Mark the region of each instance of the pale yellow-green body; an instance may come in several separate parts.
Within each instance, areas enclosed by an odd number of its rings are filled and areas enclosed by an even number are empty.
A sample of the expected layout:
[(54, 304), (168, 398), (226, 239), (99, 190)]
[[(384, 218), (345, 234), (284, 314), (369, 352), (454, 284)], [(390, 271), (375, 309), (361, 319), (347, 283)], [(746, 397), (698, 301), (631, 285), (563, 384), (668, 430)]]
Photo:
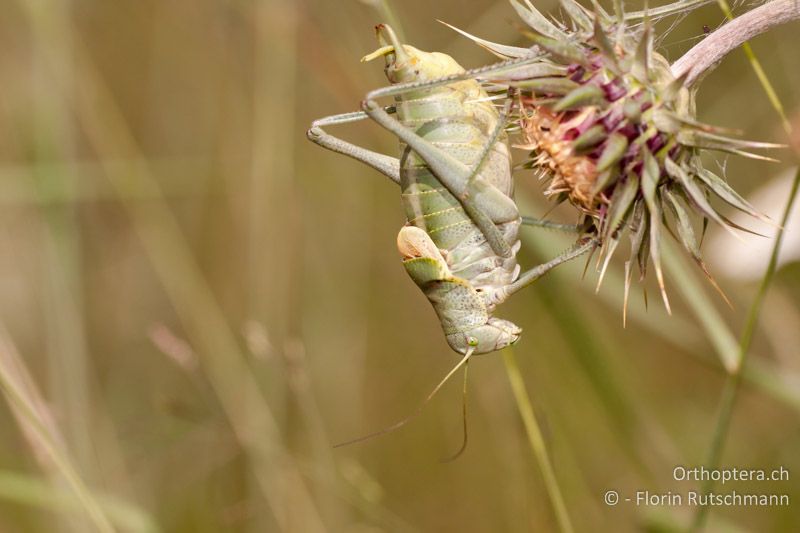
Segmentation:
[[(480, 191), (491, 204), (503, 207), (490, 215), (512, 251), (511, 257), (500, 257), (494, 252), (481, 231), (464, 211), (461, 202), (445, 188), (426, 162), (404, 143), (400, 144), (400, 185), (408, 226), (401, 231), (398, 242), (407, 272), (427, 296), (437, 313), (450, 346), (463, 354), (472, 346), (476, 353), (492, 352), (518, 340), (521, 329), (509, 322), (491, 316), (495, 306), (505, 300), (505, 288), (520, 274), (515, 255), (518, 246), (519, 215), (513, 203), (513, 186), (510, 157), (506, 135), (503, 131), (490, 150), (475, 178), (487, 186)], [(476, 80), (466, 80), (439, 87), (407, 91), (396, 97), (397, 120), (422, 138), (473, 170), (477, 166), (498, 124), (499, 116), (488, 96)], [(387, 65), (387, 76), (392, 83), (423, 82), (463, 72), (463, 68), (446, 54), (424, 52), (405, 44), (405, 60)]]

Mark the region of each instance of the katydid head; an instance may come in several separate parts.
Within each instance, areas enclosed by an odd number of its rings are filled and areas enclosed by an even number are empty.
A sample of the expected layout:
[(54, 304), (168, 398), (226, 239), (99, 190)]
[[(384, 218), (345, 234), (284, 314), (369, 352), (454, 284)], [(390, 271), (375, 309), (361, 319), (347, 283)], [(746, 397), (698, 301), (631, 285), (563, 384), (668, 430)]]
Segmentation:
[(368, 61), (383, 56), (386, 63), (385, 70), (387, 77), (392, 84), (412, 82), (421, 82), (428, 81), (451, 75), (463, 73), (464, 69), (452, 58), (448, 55), (436, 52), (425, 52), (406, 44), (402, 44), (397, 36), (390, 26), (385, 24), (378, 24), (375, 29), (380, 48), (374, 52), (364, 57), (361, 61)]
[(459, 353), (465, 354), (468, 350), (473, 349), (475, 354), (489, 353), (500, 350), (517, 342), (520, 338), (522, 329), (509, 321), (497, 318), (490, 317), (486, 323), (472, 328), (466, 331), (447, 335), (447, 340), (452, 349)]

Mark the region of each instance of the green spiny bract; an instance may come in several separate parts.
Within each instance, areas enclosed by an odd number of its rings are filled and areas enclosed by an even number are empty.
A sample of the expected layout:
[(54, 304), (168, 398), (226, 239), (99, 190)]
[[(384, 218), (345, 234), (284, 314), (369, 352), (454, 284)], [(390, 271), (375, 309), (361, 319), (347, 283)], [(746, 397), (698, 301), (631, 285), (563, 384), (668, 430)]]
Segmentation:
[[(535, 43), (526, 54), (539, 54), (541, 62), (501, 81), (518, 91), (519, 121), (524, 139), (517, 147), (530, 150), (530, 159), (523, 165), (548, 180), (546, 194), (559, 202), (568, 201), (580, 210), (583, 223), (601, 242), (599, 263), (601, 267), (600, 282), (621, 238), (627, 233), (631, 242), (631, 256), (626, 265), (626, 303), (634, 264), (638, 264), (643, 279), (651, 259), (668, 310), (660, 259), (662, 228), (673, 234), (716, 286), (701, 258), (692, 212), (701, 215), (703, 230), (710, 219), (729, 229), (737, 226), (717, 211), (709, 199), (716, 198), (755, 217), (764, 218), (719, 176), (704, 168), (699, 157), (703, 150), (713, 150), (767, 160), (744, 150), (754, 148), (770, 148), (778, 145), (745, 141), (724, 136), (724, 130), (703, 124), (695, 120), (694, 92), (684, 86), (684, 78), (675, 78), (666, 59), (653, 50), (652, 17), (690, 10), (703, 1), (684, 1), (648, 12), (608, 15), (596, 3), (592, 12), (572, 0), (561, 0), (562, 9), (570, 16), (570, 27), (549, 21), (526, 0), (524, 5), (510, 1), (530, 29), (522, 30)], [(479, 40), (483, 46), (504, 57), (523, 55), (518, 50)]]

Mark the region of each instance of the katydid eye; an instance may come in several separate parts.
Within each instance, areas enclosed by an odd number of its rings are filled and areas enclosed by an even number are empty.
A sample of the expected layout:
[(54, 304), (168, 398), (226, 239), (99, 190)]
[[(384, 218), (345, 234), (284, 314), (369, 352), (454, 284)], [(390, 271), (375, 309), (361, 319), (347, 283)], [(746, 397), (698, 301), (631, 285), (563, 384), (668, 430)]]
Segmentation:
[(469, 346), (476, 347), (478, 344), (478, 339), (472, 336), (469, 336), (467, 339), (467, 343)]

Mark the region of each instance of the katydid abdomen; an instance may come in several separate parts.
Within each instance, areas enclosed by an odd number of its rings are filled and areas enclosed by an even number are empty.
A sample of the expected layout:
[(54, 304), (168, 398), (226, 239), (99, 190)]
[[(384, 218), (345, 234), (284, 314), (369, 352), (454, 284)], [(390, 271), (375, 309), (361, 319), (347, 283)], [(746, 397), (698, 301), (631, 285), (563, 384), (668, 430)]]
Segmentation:
[[(494, 351), (516, 341), (521, 330), (510, 322), (490, 317), (494, 307), (505, 299), (505, 289), (520, 273), (515, 256), (519, 246), (518, 233), (521, 219), (513, 203), (513, 185), (509, 150), (501, 119), (488, 96), (476, 80), (465, 80), (442, 86), (409, 91), (395, 96), (397, 118), (400, 123), (437, 149), (475, 172), (468, 180), (484, 185), (484, 192), (512, 209), (503, 208), (491, 218), (511, 253), (503, 258), (495, 252), (484, 234), (464, 209), (463, 200), (455, 197), (431, 168), (430, 164), (401, 140), (400, 145), (400, 184), (408, 225), (400, 231), (398, 243), (407, 271), (429, 299), (437, 313), (450, 346), (463, 354), (472, 346), (476, 353)], [(422, 82), (463, 73), (464, 69), (448, 56), (440, 53), (427, 53), (407, 45), (398, 45), (390, 30), (378, 27), (379, 35), (394, 47), (387, 54), (386, 75), (392, 83)], [(470, 201), (468, 184), (463, 182), (466, 200)]]
[[(479, 292), (489, 293), (510, 283), (518, 272), (515, 253), (505, 259), (494, 252), (481, 231), (465, 212), (461, 204), (442, 184), (426, 163), (401, 141), (400, 173), (402, 200), (408, 223), (425, 231), (439, 249), (443, 251), (452, 274), (469, 281)], [(474, 168), (479, 162), (497, 122), (497, 116), (492, 108), (494, 123), (476, 123), (470, 109), (474, 104), (462, 102), (457, 114), (443, 115), (434, 113), (451, 107), (440, 105), (441, 100), (464, 99), (464, 93), (447, 88), (436, 88), (426, 101), (430, 106), (414, 105), (414, 119), (409, 119), (399, 111), (407, 108), (398, 102), (398, 118), (419, 135), (444, 152), (450, 154), (470, 168)], [(511, 179), (510, 158), (504, 133), (491, 149), (476, 177), (491, 184), (510, 199), (513, 192), (513, 183)], [(495, 221), (507, 244), (516, 252), (520, 220), (518, 216), (506, 221)], [(500, 302), (488, 297), (492, 306)], [(426, 111), (430, 113), (428, 117), (423, 116)]]

